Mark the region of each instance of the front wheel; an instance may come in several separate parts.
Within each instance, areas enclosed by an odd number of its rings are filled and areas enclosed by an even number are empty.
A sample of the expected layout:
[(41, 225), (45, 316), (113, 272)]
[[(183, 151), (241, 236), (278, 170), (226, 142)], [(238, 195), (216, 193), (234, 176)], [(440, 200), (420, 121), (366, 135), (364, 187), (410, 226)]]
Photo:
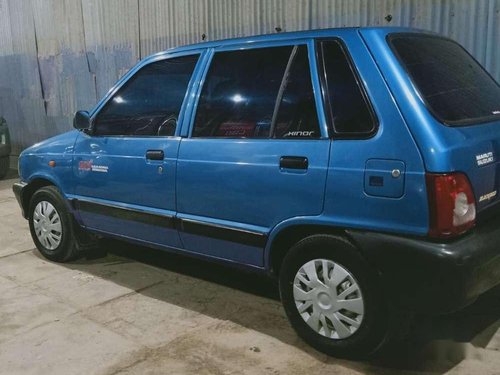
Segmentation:
[(37, 248), (44, 257), (52, 261), (65, 262), (75, 259), (78, 254), (78, 245), (74, 230), (73, 218), (66, 205), (63, 198), (57, 189), (53, 186), (46, 186), (36, 191), (31, 198), (29, 210), (29, 225), (31, 234)]
[(333, 356), (356, 358), (364, 357), (376, 351), (385, 338), (388, 328), (387, 308), (379, 288), (377, 275), (364, 260), (357, 250), (347, 241), (341, 238), (327, 235), (315, 235), (302, 240), (290, 249), (282, 263), (280, 274), (280, 294), (287, 315), (293, 327), (301, 338), (318, 350)]

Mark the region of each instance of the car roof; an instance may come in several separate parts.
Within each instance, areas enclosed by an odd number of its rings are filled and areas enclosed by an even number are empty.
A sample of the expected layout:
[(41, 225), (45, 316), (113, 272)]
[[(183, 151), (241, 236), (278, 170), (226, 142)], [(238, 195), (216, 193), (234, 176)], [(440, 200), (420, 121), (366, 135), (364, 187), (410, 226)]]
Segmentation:
[(384, 34), (395, 33), (433, 33), (429, 31), (403, 27), (345, 27), (343, 28), (333, 28), (309, 30), (290, 32), (283, 32), (219, 40), (202, 42), (198, 43), (171, 48), (148, 56), (142, 59), (121, 78), (96, 105), (91, 112), (92, 117), (96, 112), (118, 88), (142, 67), (157, 60), (167, 57), (171, 54), (182, 54), (191, 51), (226, 46), (256, 43), (305, 39), (335, 37), (346, 38), (363, 33), (380, 33)]
[(429, 32), (427, 31), (402, 27), (345, 27), (343, 28), (335, 28), (308, 30), (291, 32), (279, 32), (271, 34), (266, 34), (244, 37), (233, 38), (203, 42), (171, 48), (161, 52), (149, 56), (148, 59), (161, 55), (182, 52), (199, 49), (213, 48), (223, 46), (228, 46), (248, 43), (265, 42), (280, 41), (297, 39), (318, 38), (333, 36), (337, 36), (341, 37), (351, 34), (357, 33), (361, 30), (376, 30), (389, 33), (398, 32)]

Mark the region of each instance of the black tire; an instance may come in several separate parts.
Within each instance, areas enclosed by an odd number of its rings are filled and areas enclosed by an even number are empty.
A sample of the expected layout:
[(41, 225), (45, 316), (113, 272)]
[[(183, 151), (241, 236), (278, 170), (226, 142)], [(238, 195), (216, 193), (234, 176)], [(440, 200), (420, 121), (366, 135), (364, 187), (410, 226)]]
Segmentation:
[(9, 170), (9, 158), (8, 156), (6, 157), (0, 157), (0, 179), (3, 179), (7, 174)]
[[(280, 295), (287, 315), (293, 327), (301, 338), (316, 349), (326, 354), (338, 357), (351, 358), (364, 358), (376, 352), (387, 336), (389, 323), (388, 309), (378, 284), (378, 276), (352, 244), (343, 238), (329, 235), (315, 235), (302, 240), (292, 247), (284, 258), (280, 271)], [(330, 260), (347, 270), (354, 278), (361, 290), (364, 306), (364, 311), (360, 326), (351, 336), (341, 339), (335, 339), (324, 336), (312, 329), (303, 319), (296, 306), (293, 291), (294, 278), (300, 268), (308, 262), (315, 259), (323, 259)]]
[[(71, 214), (68, 209), (64, 200), (57, 188), (53, 186), (45, 186), (36, 191), (32, 196), (29, 207), (29, 214), (28, 218), (31, 235), (36, 246), (42, 255), (49, 260), (59, 262), (67, 262), (76, 259), (79, 254), (78, 244), (74, 229), (76, 224)], [(60, 243), (54, 249), (50, 249), (41, 243), (35, 232), (34, 223), (34, 213), (36, 206), (42, 201), (49, 202), (55, 209), (59, 216), (62, 229)]]

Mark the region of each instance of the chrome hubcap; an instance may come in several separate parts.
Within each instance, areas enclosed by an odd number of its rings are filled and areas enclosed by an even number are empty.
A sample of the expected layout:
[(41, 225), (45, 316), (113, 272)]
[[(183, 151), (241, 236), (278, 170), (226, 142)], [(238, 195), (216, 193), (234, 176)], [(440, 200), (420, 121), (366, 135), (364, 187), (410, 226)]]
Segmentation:
[(33, 215), (33, 222), (35, 234), (42, 245), (49, 250), (55, 250), (59, 245), (62, 238), (62, 227), (60, 217), (54, 206), (50, 202), (44, 201), (40, 201), (36, 206)]
[(294, 300), (299, 313), (305, 322), (316, 332), (326, 337), (334, 339), (345, 339), (355, 333), (362, 323), (364, 312), (364, 303), (362, 294), (357, 282), (351, 273), (342, 266), (330, 260), (322, 259), (316, 259), (308, 262), (299, 269), (294, 279), (293, 288)]

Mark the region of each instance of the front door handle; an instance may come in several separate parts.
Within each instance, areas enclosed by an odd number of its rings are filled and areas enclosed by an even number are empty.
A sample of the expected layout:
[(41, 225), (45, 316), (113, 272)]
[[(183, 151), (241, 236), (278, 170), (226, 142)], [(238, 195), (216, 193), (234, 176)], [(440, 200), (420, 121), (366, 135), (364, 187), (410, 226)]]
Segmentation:
[(146, 153), (146, 159), (151, 160), (164, 160), (164, 152), (161, 150), (148, 150)]
[(307, 170), (308, 168), (308, 160), (306, 157), (288, 156), (284, 156), (280, 158), (280, 168), (287, 169), (296, 169)]

